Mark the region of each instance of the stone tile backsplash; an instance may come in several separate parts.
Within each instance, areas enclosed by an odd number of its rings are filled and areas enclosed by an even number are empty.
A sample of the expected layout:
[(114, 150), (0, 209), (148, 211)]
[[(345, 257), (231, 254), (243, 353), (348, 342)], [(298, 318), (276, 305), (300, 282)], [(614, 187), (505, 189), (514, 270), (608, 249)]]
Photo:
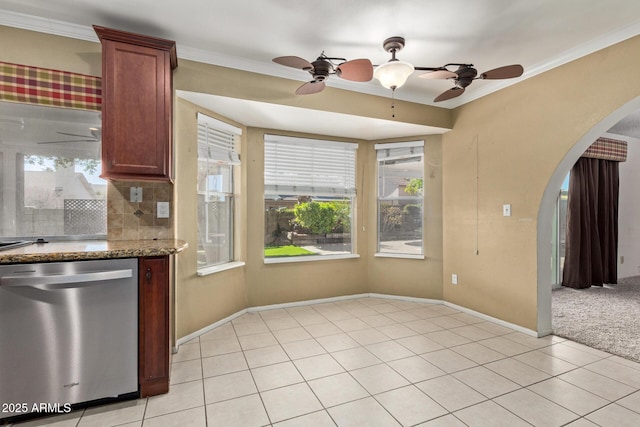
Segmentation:
[[(109, 181), (107, 192), (107, 240), (167, 239), (174, 238), (173, 221), (174, 210), (173, 203), (173, 184), (162, 182), (128, 181)], [(170, 218), (156, 218), (157, 202), (169, 202), (170, 208)], [(131, 187), (142, 187), (142, 202), (130, 202), (130, 191)]]

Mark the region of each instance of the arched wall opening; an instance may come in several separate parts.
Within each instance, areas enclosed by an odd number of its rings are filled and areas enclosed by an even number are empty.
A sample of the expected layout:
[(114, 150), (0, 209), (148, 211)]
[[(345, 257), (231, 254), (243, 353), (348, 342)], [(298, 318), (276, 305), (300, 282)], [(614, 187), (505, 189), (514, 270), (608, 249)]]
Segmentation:
[(551, 262), (552, 250), (552, 223), (558, 194), (562, 183), (571, 168), (585, 150), (599, 137), (619, 121), (636, 110), (640, 109), (640, 97), (636, 97), (613, 112), (591, 129), (581, 138), (575, 144), (565, 155), (552, 175), (544, 191), (538, 212), (537, 223), (537, 324), (538, 337), (552, 334)]

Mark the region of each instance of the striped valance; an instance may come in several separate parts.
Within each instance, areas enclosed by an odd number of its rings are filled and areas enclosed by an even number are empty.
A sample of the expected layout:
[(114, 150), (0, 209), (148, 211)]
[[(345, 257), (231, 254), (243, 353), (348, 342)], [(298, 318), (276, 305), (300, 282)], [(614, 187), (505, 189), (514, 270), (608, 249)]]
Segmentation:
[(586, 157), (622, 162), (626, 161), (627, 155), (627, 142), (603, 137), (599, 137), (582, 155), (582, 157)]
[(0, 101), (18, 102), (41, 105), (59, 107), (93, 110), (100, 110), (102, 101), (101, 78), (68, 72), (8, 63), (0, 61)]

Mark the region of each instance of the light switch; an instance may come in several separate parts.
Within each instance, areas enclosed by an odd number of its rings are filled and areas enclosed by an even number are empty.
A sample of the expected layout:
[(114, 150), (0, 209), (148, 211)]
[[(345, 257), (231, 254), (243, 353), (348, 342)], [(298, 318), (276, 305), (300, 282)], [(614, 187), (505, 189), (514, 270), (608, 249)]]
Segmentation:
[(142, 202), (142, 187), (131, 187), (130, 190), (130, 202)]
[(503, 207), (503, 216), (508, 217), (512, 216), (511, 215), (511, 205), (509, 204), (504, 204)]
[(170, 209), (169, 202), (157, 202), (157, 218), (169, 218), (170, 214)]

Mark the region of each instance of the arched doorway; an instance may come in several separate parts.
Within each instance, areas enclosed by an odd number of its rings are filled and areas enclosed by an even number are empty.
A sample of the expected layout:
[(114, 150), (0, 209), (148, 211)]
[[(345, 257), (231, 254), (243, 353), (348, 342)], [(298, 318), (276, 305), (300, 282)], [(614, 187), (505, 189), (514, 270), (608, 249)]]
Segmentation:
[(565, 155), (552, 175), (545, 189), (538, 212), (537, 223), (537, 328), (539, 337), (552, 334), (551, 287), (552, 289), (551, 266), (552, 244), (551, 240), (553, 215), (556, 205), (556, 201), (560, 187), (568, 172), (580, 156), (589, 146), (594, 141), (619, 121), (636, 110), (640, 109), (640, 97), (636, 97), (616, 110), (595, 126), (580, 139), (576, 143)]

